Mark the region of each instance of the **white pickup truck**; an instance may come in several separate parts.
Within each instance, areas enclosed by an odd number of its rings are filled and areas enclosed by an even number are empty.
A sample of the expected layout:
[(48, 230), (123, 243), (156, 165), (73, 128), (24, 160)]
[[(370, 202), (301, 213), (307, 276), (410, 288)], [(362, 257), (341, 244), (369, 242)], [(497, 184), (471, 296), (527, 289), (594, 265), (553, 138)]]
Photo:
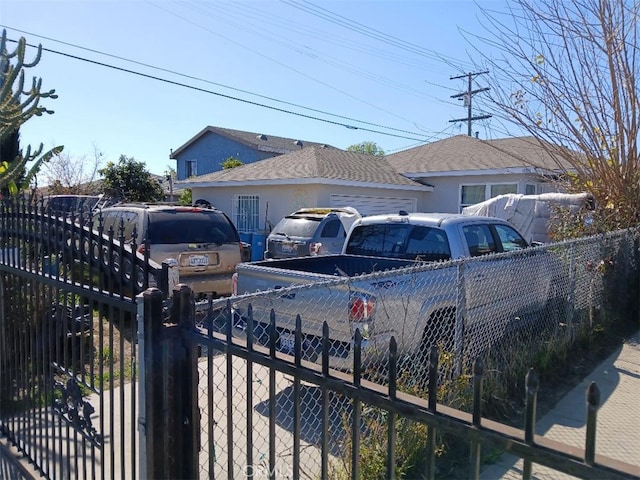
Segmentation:
[[(386, 357), (390, 338), (395, 337), (401, 354), (424, 353), (433, 343), (462, 354), (463, 345), (467, 354), (472, 332), (485, 337), (487, 331), (506, 330), (515, 322), (534, 321), (558, 289), (556, 283), (563, 273), (558, 260), (546, 250), (531, 247), (508, 222), (495, 218), (446, 214), (402, 213), (364, 217), (355, 222), (346, 239), (342, 254), (237, 264), (232, 300), (237, 318), (246, 320), (248, 303), (252, 303), (255, 339), (266, 342), (271, 308), (275, 311), (279, 350), (292, 353), (296, 316), (301, 316), (304, 358), (318, 362), (323, 321), (328, 323), (331, 343), (330, 362), (331, 367), (347, 369), (352, 367), (353, 337), (357, 327), (363, 336), (363, 361), (381, 361)], [(261, 291), (264, 295), (236, 296)], [(476, 350), (483, 350), (478, 342)]]

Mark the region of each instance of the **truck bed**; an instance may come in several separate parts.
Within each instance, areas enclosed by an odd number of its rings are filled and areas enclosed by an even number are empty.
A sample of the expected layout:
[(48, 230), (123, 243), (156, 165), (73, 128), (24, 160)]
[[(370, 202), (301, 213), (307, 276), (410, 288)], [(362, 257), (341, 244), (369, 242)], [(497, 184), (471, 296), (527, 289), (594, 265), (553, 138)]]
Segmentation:
[(409, 260), (362, 256), (343, 254), (311, 257), (301, 257), (286, 259), (261, 261), (252, 263), (252, 265), (271, 268), (305, 272), (333, 276), (354, 276), (362, 274), (399, 268), (412, 265), (415, 261)]

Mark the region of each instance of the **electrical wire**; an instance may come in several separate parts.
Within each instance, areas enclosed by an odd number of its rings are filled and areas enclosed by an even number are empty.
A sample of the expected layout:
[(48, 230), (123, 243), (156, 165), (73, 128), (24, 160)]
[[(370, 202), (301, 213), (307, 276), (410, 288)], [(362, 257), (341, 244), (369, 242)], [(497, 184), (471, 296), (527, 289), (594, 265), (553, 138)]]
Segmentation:
[[(205, 93), (255, 106), (305, 118), (325, 123), (344, 127), (350, 129), (360, 130), (377, 134), (416, 141), (421, 141), (421, 139), (356, 126), (293, 111), (229, 95), (171, 80), (120, 67), (55, 50), (43, 47), (42, 50), (51, 53), (115, 70), (181, 87)], [(416, 136), (420, 135), (419, 133), (381, 126), (384, 128)], [(33, 48), (38, 48), (35, 45), (26, 43), (26, 45)], [(18, 42), (12, 39), (6, 39), (16, 44)], [(357, 120), (353, 120), (359, 123), (365, 123)]]
[[(429, 98), (437, 98), (420, 90), (401, 84), (396, 80), (390, 79), (379, 74), (354, 68), (351, 62), (342, 62), (332, 57), (324, 58), (328, 56), (305, 44), (301, 46), (300, 38), (311, 38), (330, 45), (334, 45), (343, 50), (351, 50), (360, 55), (364, 53), (384, 60), (422, 70), (426, 69), (424, 61), (414, 60), (408, 57), (355, 41), (347, 37), (334, 34), (329, 36), (310, 25), (306, 25), (273, 15), (269, 11), (258, 9), (254, 6), (250, 7), (240, 2), (226, 3), (222, 4), (201, 1), (196, 3), (202, 6), (198, 11), (203, 14), (212, 16), (215, 11), (215, 19), (225, 18), (225, 22), (233, 25), (237, 28), (269, 40), (302, 55), (318, 60), (362, 77), (407, 93)], [(296, 41), (283, 35), (282, 32), (296, 34)], [(276, 31), (268, 31), (264, 25), (270, 25), (276, 27)], [(440, 88), (448, 88), (441, 85), (433, 84)], [(194, 5), (190, 3), (189, 8), (196, 9)]]
[(313, 81), (339, 93), (343, 95), (389, 115), (400, 119), (404, 121), (411, 122), (411, 120), (407, 119), (377, 105), (362, 99), (352, 94), (338, 88), (322, 80), (318, 79), (299, 70), (286, 63), (281, 62), (264, 54), (237, 41), (220, 34), (219, 32), (214, 31), (168, 9), (152, 2), (146, 2), (163, 11), (205, 31), (226, 41), (251, 52), (258, 56), (268, 60), (303, 77)]
[(301, 1), (291, 0), (280, 0), (281, 2), (342, 27), (356, 32), (368, 37), (410, 52), (435, 60), (441, 61), (454, 68), (458, 69), (461, 67), (455, 67), (455, 63), (461, 63), (460, 61), (404, 40), (345, 17), (305, 0)]
[[(278, 25), (278, 23), (266, 21), (260, 17), (260, 25), (252, 25), (250, 20), (255, 11), (245, 12), (236, 15), (230, 12), (228, 8), (222, 7), (218, 4), (204, 2), (201, 9), (192, 4), (186, 5), (204, 15), (212, 16), (211, 10), (215, 10), (219, 14), (214, 18), (219, 19), (224, 15), (226, 24), (268, 40), (282, 47), (293, 51), (300, 55), (323, 63), (401, 92), (425, 98), (435, 98), (434, 96), (379, 74), (354, 67), (352, 62), (341, 61), (307, 45), (302, 46), (277, 32), (269, 32), (264, 28), (264, 24)], [(345, 38), (323, 36), (315, 34), (312, 28), (302, 28), (298, 25), (282, 22), (278, 29), (296, 33), (360, 53), (369, 54), (399, 63), (390, 51), (386, 56), (377, 55), (370, 50), (356, 46), (349, 46), (349, 40)], [(242, 4), (233, 3), (233, 7), (243, 7)]]
[(448, 137), (444, 134), (448, 131), (453, 131), (456, 127), (450, 123), (447, 127), (439, 132), (435, 133), (428, 138), (424, 141), (419, 142), (408, 145), (394, 149), (390, 150), (385, 150), (385, 154), (395, 153), (401, 151), (407, 150), (416, 147), (420, 146), (433, 141), (437, 141)]
[[(372, 122), (370, 122), (317, 109), (259, 94), (246, 90), (215, 82), (198, 77), (178, 72), (168, 69), (133, 60), (101, 51), (84, 47), (45, 36), (3, 25), (0, 25), (0, 27), (6, 28), (35, 37), (54, 42), (82, 50), (112, 58), (181, 77), (206, 83), (253, 96), (267, 100), (329, 116), (342, 119), (347, 121), (398, 132), (413, 135), (421, 135), (418, 133), (409, 131)], [(72, 55), (49, 49), (43, 47), (43, 50), (66, 56)], [(101, 64), (88, 59), (77, 56), (71, 56), (74, 58), (92, 63)], [(107, 67), (126, 71), (128, 70), (105, 64), (103, 65)], [(359, 128), (357, 127), (349, 126), (346, 128)], [(36, 46), (29, 44), (30, 47), (36, 48)], [(15, 40), (7, 39), (10, 41), (15, 42)], [(151, 79), (156, 77), (149, 76)], [(340, 125), (340, 123), (336, 122), (334, 123)], [(192, 86), (184, 85), (188, 87)]]

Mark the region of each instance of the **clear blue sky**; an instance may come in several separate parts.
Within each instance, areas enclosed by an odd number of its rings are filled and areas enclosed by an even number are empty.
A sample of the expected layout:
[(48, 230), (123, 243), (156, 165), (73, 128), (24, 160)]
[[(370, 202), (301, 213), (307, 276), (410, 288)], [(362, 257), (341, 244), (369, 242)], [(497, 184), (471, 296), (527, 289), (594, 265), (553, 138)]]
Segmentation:
[[(91, 156), (95, 145), (104, 155), (104, 161), (115, 161), (123, 154), (144, 162), (152, 173), (162, 173), (176, 162), (169, 159), (171, 149), (176, 149), (208, 125), (331, 144), (340, 148), (364, 141), (373, 141), (388, 153), (468, 131), (466, 124), (448, 122), (468, 115), (461, 101), (449, 97), (466, 89), (466, 80), (449, 78), (476, 70), (470, 58), (474, 53), (460, 31), (481, 32), (479, 6), (473, 1), (326, 1), (322, 0), (242, 1), (57, 1), (1, 0), (0, 23), (11, 40), (26, 37), (27, 41), (64, 54), (45, 51), (40, 64), (26, 73), (43, 79), (43, 89), (55, 88), (60, 98), (43, 103), (56, 114), (30, 120), (21, 130), (21, 145), (63, 145), (71, 157)], [(502, 138), (498, 124), (486, 119), (473, 125), (481, 138)], [(82, 58), (201, 89), (195, 90), (70, 57)], [(295, 115), (232, 99), (222, 95), (301, 114)], [(483, 1), (482, 8), (500, 9), (504, 2)], [(483, 113), (479, 94), (474, 98), (475, 114)], [(327, 123), (299, 115), (316, 117), (340, 124)], [(35, 50), (29, 48), (27, 58), (32, 59)], [(482, 87), (482, 75), (473, 88)]]

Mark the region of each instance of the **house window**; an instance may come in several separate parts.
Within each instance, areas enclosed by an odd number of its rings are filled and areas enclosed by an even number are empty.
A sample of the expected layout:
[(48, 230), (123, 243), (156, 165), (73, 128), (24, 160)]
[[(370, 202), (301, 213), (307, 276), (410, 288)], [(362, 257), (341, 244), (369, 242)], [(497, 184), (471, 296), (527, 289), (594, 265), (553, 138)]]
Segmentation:
[(254, 232), (259, 230), (259, 196), (255, 195), (235, 195), (233, 203), (233, 211), (232, 213), (234, 222), (239, 232)]
[(489, 198), (492, 198), (500, 195), (507, 194), (517, 194), (517, 184), (498, 184), (490, 185), (490, 190), (491, 194)]
[(187, 160), (186, 163), (186, 178), (192, 177), (197, 175), (197, 161), (195, 160)]
[(528, 195), (535, 195), (536, 193), (536, 185), (534, 184), (526, 184), (525, 189), (525, 194)]
[(473, 204), (483, 202), (486, 198), (486, 185), (463, 185), (461, 189), (461, 207), (465, 207)]
[(517, 183), (502, 183), (498, 184), (487, 184), (461, 185), (460, 211), (467, 206), (482, 202), (499, 195), (513, 193), (517, 193)]

